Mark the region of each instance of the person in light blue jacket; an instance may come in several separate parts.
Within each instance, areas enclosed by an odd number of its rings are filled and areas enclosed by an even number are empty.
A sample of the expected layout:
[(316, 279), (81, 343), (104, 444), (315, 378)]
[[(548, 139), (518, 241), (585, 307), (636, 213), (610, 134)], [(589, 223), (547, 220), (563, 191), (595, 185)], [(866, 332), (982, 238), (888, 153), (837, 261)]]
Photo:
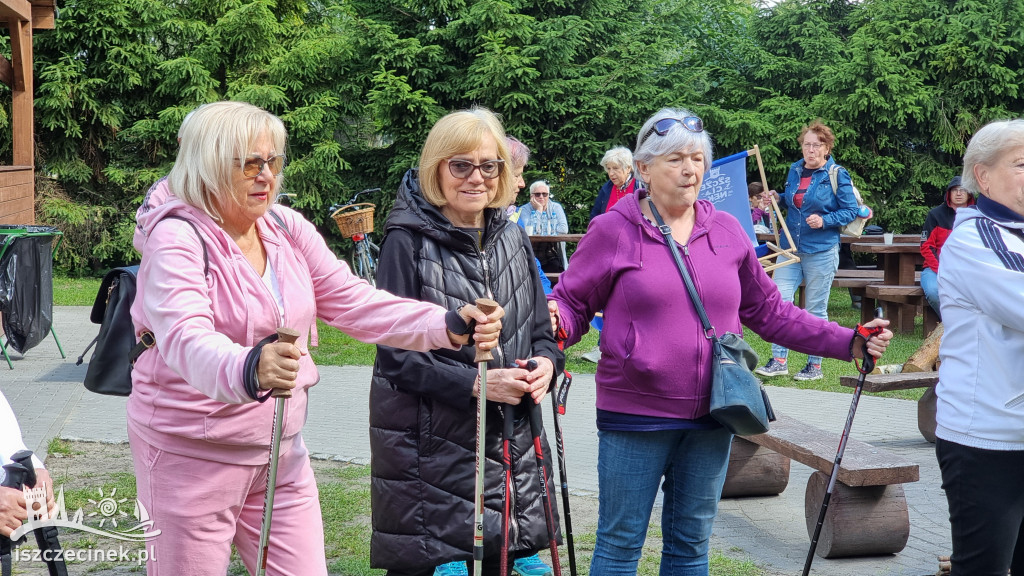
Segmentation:
[[(835, 140), (832, 130), (818, 119), (803, 128), (798, 138), (804, 158), (790, 166), (785, 189), (779, 199), (787, 210), (786, 219), (800, 262), (775, 269), (773, 279), (785, 301), (791, 301), (802, 282), (805, 286), (807, 311), (820, 318), (828, 320), (827, 308), (831, 287), (839, 262), (840, 228), (856, 219), (858, 206), (849, 173), (837, 165), (831, 155)], [(766, 365), (755, 369), (756, 373), (765, 376), (789, 375), (788, 348), (772, 344), (772, 356)], [(793, 377), (797, 380), (817, 380), (822, 378), (821, 356), (811, 355), (805, 367)], [(830, 176), (830, 170), (837, 170), (837, 187), (833, 189)], [(790, 248), (788, 239), (782, 238), (782, 248)]]
[[(530, 186), (530, 202), (520, 207), (518, 211), (518, 223), (532, 236), (547, 236), (567, 234), (569, 230), (567, 220), (562, 205), (550, 199), (550, 187), (546, 181), (535, 181)], [(535, 244), (536, 256), (540, 260), (542, 269), (548, 272), (562, 272), (565, 268), (561, 243), (545, 242)]]

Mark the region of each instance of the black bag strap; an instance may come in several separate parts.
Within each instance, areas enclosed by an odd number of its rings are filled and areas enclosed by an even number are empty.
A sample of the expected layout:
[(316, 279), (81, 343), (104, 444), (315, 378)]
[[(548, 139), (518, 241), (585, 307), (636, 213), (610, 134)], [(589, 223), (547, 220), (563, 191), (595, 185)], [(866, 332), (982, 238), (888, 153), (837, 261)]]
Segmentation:
[(173, 214), (168, 215), (164, 218), (171, 218), (183, 221), (192, 227), (196, 234), (202, 247), (204, 264), (204, 277), (209, 275), (209, 260), (207, 244), (195, 223), (189, 219)]
[(698, 293), (679, 252), (674, 239), (671, 234), (671, 228), (666, 225), (655, 206), (654, 202), (648, 196), (647, 201), (656, 222), (659, 230), (664, 236), (667, 244), (678, 268), (691, 299), (701, 320), (706, 338), (710, 340), (717, 346), (718, 339), (714, 329), (710, 322)]
[(283, 229), (291, 240), (294, 241), (294, 238), (291, 233), (287, 225), (281, 217), (272, 208), (268, 208), (268, 213), (275, 221), (279, 227)]

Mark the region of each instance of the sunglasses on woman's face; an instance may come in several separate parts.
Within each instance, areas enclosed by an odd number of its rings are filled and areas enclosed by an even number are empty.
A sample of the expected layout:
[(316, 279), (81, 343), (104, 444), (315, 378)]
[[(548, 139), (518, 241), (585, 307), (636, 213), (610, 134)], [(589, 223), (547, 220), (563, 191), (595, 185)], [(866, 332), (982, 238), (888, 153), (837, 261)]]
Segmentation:
[(655, 133), (662, 137), (666, 135), (676, 123), (680, 124), (687, 130), (691, 132), (698, 133), (703, 131), (703, 122), (699, 117), (693, 116), (689, 116), (681, 119), (673, 118), (665, 118), (658, 121), (653, 125), (643, 137), (640, 142), (641, 147), (650, 136)]
[(504, 167), (504, 160), (492, 160), (477, 164), (464, 160), (447, 160), (449, 170), (452, 176), (458, 179), (462, 179), (469, 178), (474, 170), (479, 170), (483, 178), (489, 180), (497, 178), (501, 175)]
[(264, 159), (258, 156), (246, 158), (243, 163), (242, 168), (243, 175), (248, 178), (254, 178), (263, 172), (265, 166), (269, 166), (270, 170), (273, 175), (277, 175), (281, 173), (285, 159), (285, 155), (275, 155), (268, 159)]

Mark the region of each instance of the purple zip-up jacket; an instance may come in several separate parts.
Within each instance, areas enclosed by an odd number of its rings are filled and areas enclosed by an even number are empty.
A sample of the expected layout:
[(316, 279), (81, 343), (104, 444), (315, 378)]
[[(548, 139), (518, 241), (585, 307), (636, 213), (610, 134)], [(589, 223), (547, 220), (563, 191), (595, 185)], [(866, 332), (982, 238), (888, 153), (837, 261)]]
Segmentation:
[[(587, 332), (593, 313), (604, 310), (604, 323), (600, 341), (601, 355), (596, 374), (598, 409), (621, 413), (670, 418), (696, 419), (709, 413), (712, 350), (671, 254), (656, 226), (643, 217), (636, 194), (623, 198), (604, 216), (594, 219), (550, 297), (559, 306), (560, 324), (568, 334), (567, 346), (575, 343)], [(764, 339), (804, 353), (850, 360), (849, 346), (855, 331), (815, 317), (781, 298), (774, 283), (763, 270), (740, 223), (730, 214), (717, 211), (708, 201), (697, 200), (695, 226), (687, 246), (678, 246), (711, 322), (719, 336), (727, 332), (741, 333), (743, 323)]]

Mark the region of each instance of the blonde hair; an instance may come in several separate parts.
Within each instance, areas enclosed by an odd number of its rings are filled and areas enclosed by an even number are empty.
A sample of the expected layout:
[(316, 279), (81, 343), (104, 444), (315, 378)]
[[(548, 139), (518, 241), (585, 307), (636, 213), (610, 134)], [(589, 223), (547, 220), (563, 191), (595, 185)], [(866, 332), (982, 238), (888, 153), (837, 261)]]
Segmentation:
[(441, 207), (447, 204), (440, 182), (440, 171), (442, 162), (456, 155), (472, 152), (481, 146), (485, 135), (489, 134), (495, 141), (499, 158), (505, 163), (497, 184), (497, 195), (486, 207), (493, 208), (503, 208), (515, 201), (516, 191), (510, 156), (503, 127), (497, 116), (488, 109), (475, 107), (469, 109), (453, 112), (439, 119), (429, 132), (420, 155), (419, 178), (422, 196), (432, 205)]
[[(222, 220), (218, 206), (229, 200), (238, 202), (233, 193), (235, 168), (241, 168), (246, 157), (250, 154), (257, 139), (264, 135), (270, 138), (275, 154), (283, 154), (286, 141), (286, 130), (281, 120), (274, 115), (260, 108), (244, 102), (223, 101), (201, 105), (186, 116), (179, 131), (180, 143), (177, 157), (168, 177), (169, 190), (184, 202), (201, 210), (217, 221)], [(269, 203), (274, 202), (283, 185), (283, 174), (277, 174)]]

